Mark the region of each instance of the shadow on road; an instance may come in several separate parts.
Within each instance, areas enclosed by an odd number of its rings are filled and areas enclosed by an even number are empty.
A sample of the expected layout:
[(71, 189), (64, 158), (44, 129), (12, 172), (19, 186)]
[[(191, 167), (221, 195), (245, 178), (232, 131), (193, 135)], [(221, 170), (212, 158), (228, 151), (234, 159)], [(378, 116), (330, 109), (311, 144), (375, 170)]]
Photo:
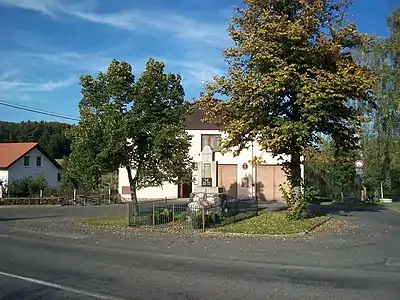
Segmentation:
[(52, 218), (57, 218), (62, 216), (60, 215), (49, 215), (45, 216), (29, 217), (16, 217), (6, 218), (0, 217), (0, 222), (5, 221), (10, 221), (27, 220), (41, 219)]
[(315, 216), (338, 215), (350, 215), (354, 212), (379, 212), (388, 210), (388, 208), (383, 205), (370, 203), (355, 205), (350, 204), (346, 205), (335, 204), (319, 205), (313, 204), (309, 204), (308, 210), (311, 214)]

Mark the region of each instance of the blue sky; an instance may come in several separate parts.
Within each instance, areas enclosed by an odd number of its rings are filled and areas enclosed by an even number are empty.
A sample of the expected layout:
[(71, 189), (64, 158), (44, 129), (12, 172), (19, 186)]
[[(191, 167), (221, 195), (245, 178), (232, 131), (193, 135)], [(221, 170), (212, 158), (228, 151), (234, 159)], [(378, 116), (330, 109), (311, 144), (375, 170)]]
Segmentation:
[[(99, 71), (104, 71), (113, 58), (130, 62), (133, 66), (135, 74), (140, 75), (149, 56), (165, 61), (168, 71), (182, 74), (186, 97), (190, 99), (197, 96), (201, 90), (202, 80), (209, 80), (214, 75), (222, 75), (226, 66), (220, 53), (230, 42), (226, 29), (231, 13), (231, 7), (240, 4), (240, 0), (177, 0), (173, 1), (153, 0), (75, 0), (0, 0), (1, 33), (0, 38), (0, 100), (16, 104), (55, 112), (74, 117), (79, 116), (77, 107), (80, 97), (79, 76), (83, 74), (95, 74)], [(350, 16), (358, 23), (359, 30), (383, 36), (387, 36), (386, 17), (398, 0), (355, 0), (350, 9)], [(0, 106), (0, 121), (44, 120), (69, 121), (45, 116)]]

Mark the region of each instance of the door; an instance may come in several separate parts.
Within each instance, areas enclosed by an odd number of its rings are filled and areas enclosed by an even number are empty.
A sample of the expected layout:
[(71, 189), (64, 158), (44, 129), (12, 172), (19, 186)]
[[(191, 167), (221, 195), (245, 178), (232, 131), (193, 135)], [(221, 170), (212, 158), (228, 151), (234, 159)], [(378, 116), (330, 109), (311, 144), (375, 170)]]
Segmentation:
[(183, 183), (178, 185), (178, 198), (189, 198), (191, 193), (192, 193), (192, 183)]
[(225, 193), (230, 196), (237, 198), (238, 183), (237, 180), (237, 165), (235, 164), (218, 164), (218, 186), (223, 188), (224, 192)]
[(258, 197), (260, 201), (283, 201), (282, 194), (280, 190), (280, 185), (286, 183), (286, 177), (283, 171), (280, 166), (276, 165), (258, 165), (255, 176), (257, 188), (256, 187)]

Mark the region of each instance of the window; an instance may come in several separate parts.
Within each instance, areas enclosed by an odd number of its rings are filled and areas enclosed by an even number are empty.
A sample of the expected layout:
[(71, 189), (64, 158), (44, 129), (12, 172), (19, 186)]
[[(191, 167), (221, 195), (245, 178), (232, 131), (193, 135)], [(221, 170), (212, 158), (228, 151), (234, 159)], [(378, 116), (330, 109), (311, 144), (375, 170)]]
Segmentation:
[(220, 143), (221, 135), (219, 134), (202, 134), (201, 137), (201, 151), (203, 150), (206, 145), (210, 146), (213, 151), (219, 152), (220, 150), (219, 141)]
[(27, 167), (30, 165), (30, 157), (28, 156), (24, 156), (24, 166)]
[(41, 156), (37, 156), (36, 165), (36, 166), (41, 167), (42, 165), (42, 157)]
[(61, 173), (58, 173), (57, 176), (58, 181), (60, 182), (61, 180)]

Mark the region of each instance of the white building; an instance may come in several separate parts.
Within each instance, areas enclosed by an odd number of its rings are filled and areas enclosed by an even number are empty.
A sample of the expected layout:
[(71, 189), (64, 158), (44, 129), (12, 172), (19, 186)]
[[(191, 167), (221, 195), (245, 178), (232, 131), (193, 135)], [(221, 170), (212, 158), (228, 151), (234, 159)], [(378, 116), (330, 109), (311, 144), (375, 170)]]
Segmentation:
[(10, 180), (17, 180), (26, 177), (34, 177), (43, 176), (47, 181), (49, 187), (51, 188), (58, 189), (60, 184), (60, 172), (61, 166), (53, 159), (36, 143), (0, 143), (0, 181), (5, 187)]
[[(224, 135), (215, 125), (202, 122), (203, 116), (199, 110), (195, 110), (193, 114), (189, 116), (186, 122), (186, 127), (188, 132), (192, 137), (192, 144), (189, 152), (194, 161), (201, 161), (201, 153), (204, 146), (208, 145), (214, 150), (214, 159), (217, 163), (216, 182), (223, 192), (237, 198), (246, 198), (253, 197), (257, 194), (260, 201), (282, 201), (282, 196), (278, 186), (285, 182), (285, 176), (279, 163), (283, 162), (275, 158), (269, 153), (261, 150), (257, 143), (255, 143), (247, 149), (242, 151), (239, 156), (234, 157), (231, 153), (223, 155), (218, 151), (218, 140)], [(178, 185), (166, 183), (161, 187), (149, 187), (137, 191), (137, 196), (139, 200), (188, 198), (196, 182), (190, 184)], [(121, 167), (119, 170), (119, 192), (123, 198), (130, 200), (130, 189), (126, 169)], [(262, 159), (263, 163), (254, 168), (250, 162), (254, 156), (256, 156)]]

